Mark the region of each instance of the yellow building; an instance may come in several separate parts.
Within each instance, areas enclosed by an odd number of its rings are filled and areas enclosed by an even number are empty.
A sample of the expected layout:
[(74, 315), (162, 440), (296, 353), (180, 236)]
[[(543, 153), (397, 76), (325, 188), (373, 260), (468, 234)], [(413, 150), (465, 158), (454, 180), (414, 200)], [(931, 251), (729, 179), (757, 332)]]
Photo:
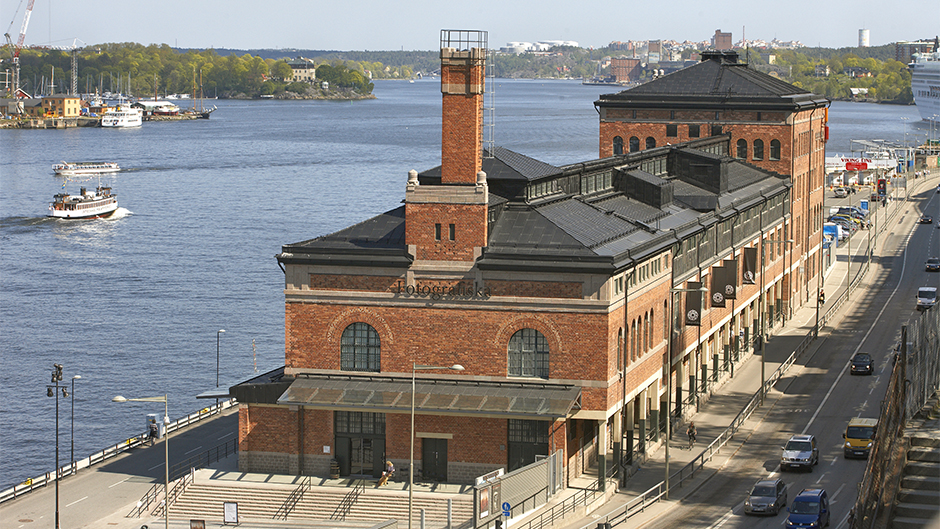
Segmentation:
[(42, 107), (43, 111), (46, 116), (71, 118), (80, 116), (81, 99), (77, 96), (62, 94), (57, 94), (48, 96), (42, 98)]

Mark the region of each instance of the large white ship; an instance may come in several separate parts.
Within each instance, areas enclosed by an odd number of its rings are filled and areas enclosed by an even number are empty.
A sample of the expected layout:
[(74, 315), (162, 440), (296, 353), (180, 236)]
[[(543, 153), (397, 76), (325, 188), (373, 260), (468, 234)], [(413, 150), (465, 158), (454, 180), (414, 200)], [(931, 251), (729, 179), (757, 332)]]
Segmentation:
[(940, 122), (940, 52), (935, 51), (930, 53), (918, 53), (913, 56), (914, 61), (909, 66), (911, 73), (911, 87), (915, 103), (923, 120)]
[(100, 123), (101, 127), (136, 127), (142, 125), (142, 111), (137, 108), (133, 108), (127, 103), (122, 102), (113, 109), (106, 111), (102, 116)]

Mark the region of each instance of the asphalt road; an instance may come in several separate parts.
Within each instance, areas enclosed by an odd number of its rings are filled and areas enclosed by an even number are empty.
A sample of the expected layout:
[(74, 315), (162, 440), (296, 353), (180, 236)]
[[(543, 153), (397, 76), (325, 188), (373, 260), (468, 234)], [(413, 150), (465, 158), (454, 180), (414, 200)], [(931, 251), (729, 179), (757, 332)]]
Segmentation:
[[(864, 282), (869, 287), (856, 290), (842, 317), (832, 322), (835, 327), (814, 355), (805, 359), (773, 388), (779, 394), (770, 413), (727, 465), (704, 486), (688, 497), (675, 509), (646, 527), (659, 528), (776, 528), (785, 524), (786, 510), (775, 516), (761, 517), (744, 515), (743, 502), (750, 487), (760, 479), (780, 477), (787, 483), (790, 501), (804, 488), (822, 487), (829, 493), (832, 509), (831, 527), (843, 527), (857, 495), (857, 487), (863, 476), (867, 461), (843, 459), (842, 447), (844, 427), (851, 417), (877, 417), (890, 373), (893, 350), (900, 338), (901, 327), (916, 317), (915, 297), (918, 286), (940, 286), (940, 274), (926, 272), (923, 267), (927, 257), (940, 255), (940, 224), (918, 224), (921, 213), (930, 212), (940, 219), (940, 196), (935, 192), (936, 181), (910, 197), (914, 207), (890, 221), (890, 227), (880, 235), (876, 247), (875, 266)], [(811, 472), (781, 472), (779, 465), (781, 447), (791, 435), (802, 433), (816, 435), (821, 461)], [(873, 376), (853, 376), (849, 374), (850, 356), (859, 351), (871, 353), (876, 362)], [(857, 234), (853, 246), (853, 276), (865, 259), (868, 237), (864, 231)], [(857, 202), (863, 192), (833, 202)], [(768, 358), (768, 362), (778, 363), (782, 358)]]
[[(81, 471), (77, 475), (64, 478), (59, 482), (59, 515), (61, 527), (103, 527), (116, 525), (102, 520), (115, 514), (126, 515), (154, 484), (164, 484), (166, 452), (162, 441), (151, 446), (133, 449), (109, 462)], [(222, 417), (203, 421), (171, 435), (169, 439), (169, 456), (171, 468), (176, 464), (224, 443), (237, 435), (238, 427), (237, 406), (224, 412)], [(51, 485), (0, 505), (0, 529), (46, 529), (55, 527), (55, 485)], [(132, 526), (140, 525), (139, 519), (127, 519)]]

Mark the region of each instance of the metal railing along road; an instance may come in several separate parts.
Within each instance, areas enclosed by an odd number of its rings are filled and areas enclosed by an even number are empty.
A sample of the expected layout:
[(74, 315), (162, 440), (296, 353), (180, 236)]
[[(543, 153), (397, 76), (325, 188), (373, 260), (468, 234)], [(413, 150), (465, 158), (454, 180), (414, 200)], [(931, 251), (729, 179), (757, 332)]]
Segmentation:
[[(61, 479), (74, 474), (79, 470), (103, 462), (119, 455), (133, 448), (142, 446), (149, 441), (149, 431), (135, 435), (121, 442), (107, 447), (83, 459), (68, 463), (54, 471), (48, 472), (20, 483), (0, 492), (0, 503), (11, 500), (35, 489), (54, 483), (57, 478)], [(170, 423), (166, 429), (166, 434), (186, 427), (218, 414), (238, 403), (233, 398), (199, 410)]]

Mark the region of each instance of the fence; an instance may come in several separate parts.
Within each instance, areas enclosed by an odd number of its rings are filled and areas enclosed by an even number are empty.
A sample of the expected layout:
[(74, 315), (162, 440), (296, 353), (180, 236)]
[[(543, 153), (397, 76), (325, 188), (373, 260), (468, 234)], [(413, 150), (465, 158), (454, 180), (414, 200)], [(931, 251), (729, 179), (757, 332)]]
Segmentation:
[[(21, 483), (0, 492), (0, 504), (18, 497), (35, 489), (54, 483), (56, 479), (62, 479), (68, 476), (75, 474), (78, 470), (92, 466), (122, 454), (126, 451), (144, 445), (149, 439), (149, 432), (141, 432), (121, 442), (107, 447), (83, 459), (68, 463), (53, 471), (28, 479)], [(183, 428), (213, 416), (237, 404), (234, 398), (199, 410), (170, 423), (166, 429), (166, 434)]]

